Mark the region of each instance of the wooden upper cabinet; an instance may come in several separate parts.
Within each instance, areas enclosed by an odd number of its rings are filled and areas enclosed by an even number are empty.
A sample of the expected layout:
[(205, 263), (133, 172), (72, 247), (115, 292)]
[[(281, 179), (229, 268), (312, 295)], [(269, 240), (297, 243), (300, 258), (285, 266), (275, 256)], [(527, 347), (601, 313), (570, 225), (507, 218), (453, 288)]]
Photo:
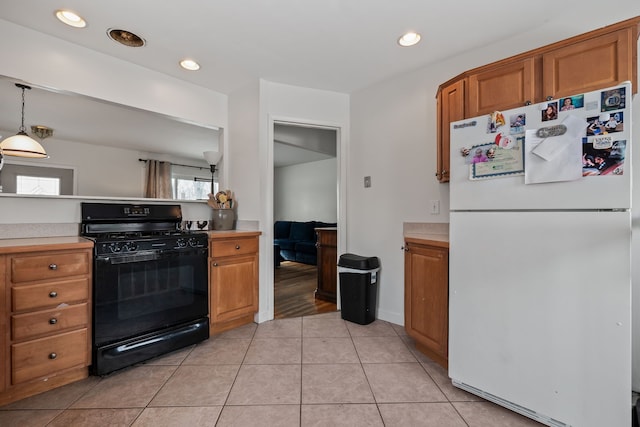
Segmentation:
[(555, 98), (586, 92), (616, 85), (627, 80), (632, 81), (635, 87), (636, 50), (636, 41), (633, 28), (627, 28), (609, 34), (559, 48), (543, 54), (543, 96)]
[(474, 117), (479, 115), (491, 113), (497, 110), (504, 110), (518, 107), (524, 105), (528, 102), (534, 102), (536, 98), (534, 77), (535, 73), (535, 58), (528, 58), (517, 62), (499, 66), (488, 70), (468, 75), (468, 102), (467, 117)]
[(640, 22), (640, 16), (631, 19), (526, 52), (467, 71), (441, 85), (437, 94), (437, 132), (438, 164), (436, 174), (438, 182), (449, 182), (449, 143), (450, 123), (454, 121), (519, 107), (531, 103), (543, 102), (550, 97), (554, 99), (618, 85), (626, 81), (631, 81), (633, 94), (637, 93), (637, 44)]
[(438, 108), (438, 119), (437, 165), (436, 176), (439, 182), (448, 182), (450, 174), (449, 172), (450, 158), (450, 123), (465, 118), (465, 110), (464, 106), (465, 100), (465, 80), (458, 80), (445, 87), (441, 88), (437, 96)]

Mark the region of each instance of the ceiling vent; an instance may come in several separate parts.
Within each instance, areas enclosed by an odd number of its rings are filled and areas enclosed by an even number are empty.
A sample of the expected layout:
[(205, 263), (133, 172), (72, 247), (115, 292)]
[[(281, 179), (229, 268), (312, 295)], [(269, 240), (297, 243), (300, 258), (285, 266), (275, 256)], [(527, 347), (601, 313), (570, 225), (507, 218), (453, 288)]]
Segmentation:
[(130, 47), (141, 47), (145, 45), (145, 40), (133, 33), (125, 30), (117, 29), (109, 29), (107, 32), (108, 36), (113, 40), (123, 45)]

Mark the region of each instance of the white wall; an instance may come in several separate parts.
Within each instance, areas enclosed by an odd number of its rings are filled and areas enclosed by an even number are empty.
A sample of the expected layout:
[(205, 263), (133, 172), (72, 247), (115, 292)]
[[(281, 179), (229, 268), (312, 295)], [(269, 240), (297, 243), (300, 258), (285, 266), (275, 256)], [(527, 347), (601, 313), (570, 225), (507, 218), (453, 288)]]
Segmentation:
[(17, 163), (35, 166), (48, 167), (46, 166), (74, 169), (77, 188), (76, 195), (95, 196), (136, 197), (143, 197), (143, 179), (144, 163), (137, 161), (143, 154), (137, 151), (58, 140), (48, 140), (44, 142), (49, 159), (31, 159), (7, 158), (7, 163)]
[[(257, 139), (243, 142), (242, 150), (232, 152), (230, 169), (240, 166), (231, 179), (235, 188), (243, 188), (243, 194), (251, 195), (260, 201), (246, 209), (239, 207), (239, 216), (246, 218), (259, 219), (262, 233), (260, 252), (260, 311), (255, 320), (261, 322), (273, 318), (273, 261), (273, 226), (273, 122), (278, 121), (318, 125), (339, 129), (337, 133), (338, 149), (337, 169), (339, 182), (338, 189), (338, 222), (345, 218), (346, 196), (344, 188), (346, 173), (346, 150), (349, 132), (349, 98), (347, 94), (298, 87), (269, 82), (261, 80), (257, 91), (252, 87), (251, 94), (259, 105)], [(347, 240), (340, 234), (343, 230), (338, 231), (338, 250), (343, 252)], [(236, 114), (235, 102), (236, 94), (231, 94), (230, 99), (230, 115)], [(252, 150), (257, 150), (259, 155), (257, 159), (251, 154)], [(235, 129), (236, 118), (231, 123), (231, 132)], [(233, 145), (239, 142), (233, 137)], [(246, 156), (248, 160), (241, 160), (241, 156)], [(243, 123), (248, 127), (254, 123)], [(241, 93), (238, 97), (247, 97)], [(252, 115), (249, 120), (256, 119)]]
[[(574, 22), (571, 29), (549, 26), (545, 39), (529, 37), (526, 32), (516, 37), (472, 50), (441, 62), (370, 86), (351, 94), (351, 133), (349, 154), (348, 185), (349, 201), (347, 223), (347, 236), (350, 252), (379, 256), (381, 260), (380, 288), (377, 317), (399, 324), (404, 324), (403, 279), (402, 222), (448, 222), (449, 198), (449, 185), (436, 182), (436, 93), (438, 85), (464, 71), (587, 31), (592, 28), (581, 28)], [(440, 215), (430, 215), (429, 200), (440, 200), (441, 210)], [(372, 176), (372, 188), (363, 188), (363, 176)], [(640, 267), (634, 273), (634, 283), (640, 283)], [(634, 128), (638, 129), (638, 112), (636, 107)], [(636, 184), (636, 200), (640, 200), (640, 191)], [(640, 332), (640, 314), (635, 320)], [(634, 228), (640, 227), (639, 215)], [(640, 248), (640, 243), (634, 240), (634, 245)], [(636, 347), (640, 350), (640, 341)]]
[[(150, 70), (14, 24), (0, 19), (0, 49), (3, 57), (0, 63), (0, 75), (22, 80), (34, 85), (71, 92), (164, 114), (194, 122), (227, 129), (227, 96)], [(23, 198), (3, 196), (0, 200), (0, 224), (45, 223), (77, 223), (80, 219), (80, 199)], [(183, 203), (183, 216), (189, 219), (210, 218), (210, 211), (204, 203)], [(223, 146), (228, 144), (224, 139)]]
[(227, 120), (227, 96), (183, 81), (35, 31), (0, 19), (0, 50), (4, 56), (0, 64), (0, 75), (21, 79), (32, 84), (62, 91), (67, 91), (184, 119), (205, 125), (209, 125), (226, 128)]
[(232, 190), (235, 195), (236, 214), (239, 220), (258, 221), (260, 217), (261, 196), (259, 182), (266, 176), (260, 173), (258, 140), (259, 130), (259, 114), (260, 102), (258, 81), (254, 84), (233, 93), (229, 97), (229, 144), (226, 164), (229, 170), (229, 183), (227, 187)]
[(307, 221), (313, 220), (327, 222), (337, 222), (337, 160), (335, 158), (325, 160), (277, 168), (274, 169), (274, 221), (280, 220)]

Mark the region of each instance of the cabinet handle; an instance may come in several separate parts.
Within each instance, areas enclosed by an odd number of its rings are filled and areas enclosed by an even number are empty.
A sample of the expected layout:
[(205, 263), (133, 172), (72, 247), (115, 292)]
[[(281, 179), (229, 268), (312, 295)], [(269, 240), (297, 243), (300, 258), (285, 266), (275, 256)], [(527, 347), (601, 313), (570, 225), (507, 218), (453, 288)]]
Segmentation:
[(402, 250), (406, 252), (408, 252), (409, 251), (409, 247), (407, 246), (402, 246), (401, 249)]
[(443, 169), (441, 175), (443, 176), (447, 174), (449, 172), (445, 169)]
[(57, 319), (55, 318), (51, 318), (49, 321), (50, 324), (53, 325), (57, 324)]
[(49, 357), (49, 359), (53, 360), (57, 358), (57, 354), (55, 352), (51, 352), (53, 353), (50, 353), (48, 357)]
[(524, 105), (527, 106), (531, 105), (533, 103), (529, 100), (528, 100), (526, 101), (525, 101)]
[(240, 245), (236, 245), (235, 248), (237, 250), (241, 249), (240, 248)]
[(49, 265), (49, 269), (52, 270), (57, 270), (58, 268), (57, 264), (53, 263)]
[(213, 264), (214, 267), (217, 267), (218, 265), (217, 261), (216, 263), (215, 261)]
[(49, 297), (52, 298), (56, 298), (58, 295), (56, 291), (52, 291), (49, 293)]

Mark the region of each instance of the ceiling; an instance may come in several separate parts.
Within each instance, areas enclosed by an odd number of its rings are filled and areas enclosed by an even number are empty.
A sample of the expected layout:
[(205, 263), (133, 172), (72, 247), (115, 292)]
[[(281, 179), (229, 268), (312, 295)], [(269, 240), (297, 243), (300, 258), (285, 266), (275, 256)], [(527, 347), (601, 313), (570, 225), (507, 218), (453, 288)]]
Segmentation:
[(274, 126), (274, 153), (273, 155), (274, 167), (283, 167), (324, 160), (336, 157), (338, 134), (336, 129), (325, 128), (321, 127), (311, 127), (287, 123), (276, 123)]
[[(373, 0), (258, 0), (222, 1), (182, 0), (178, 2), (160, 2), (156, 0), (112, 0), (108, 1), (62, 0), (4, 0), (0, 9), (0, 18), (178, 78), (226, 94), (262, 78), (272, 82), (350, 93), (379, 81), (507, 38), (525, 34), (532, 44), (523, 50), (623, 20), (640, 14), (640, 2), (636, 0), (619, 0), (610, 5), (594, 0), (481, 1)], [(105, 35), (108, 28), (126, 29), (141, 36), (148, 44), (142, 48), (131, 48), (114, 43)], [(64, 7), (76, 11), (89, 23), (83, 30), (62, 25), (54, 16), (55, 9)], [(397, 38), (409, 29), (422, 33), (423, 41), (412, 48), (400, 48), (396, 42)], [(188, 56), (201, 63), (201, 71), (190, 72), (179, 69), (178, 61)]]
[[(204, 162), (202, 152), (217, 149), (219, 140), (218, 130), (179, 121), (173, 118), (150, 112), (77, 95), (46, 90), (36, 87), (25, 92), (25, 126), (28, 134), (36, 139), (31, 130), (31, 125), (43, 125), (54, 129), (54, 135), (43, 142), (44, 147), (59, 140), (117, 147), (152, 153), (162, 154)], [(21, 119), (21, 90), (15, 86), (16, 79), (4, 78), (0, 78), (0, 137), (5, 138), (17, 133)]]
[[(62, 0), (4, 0), (0, 9), (0, 18), (14, 23), (227, 95), (259, 79), (312, 88), (351, 93), (377, 82), (413, 70), (513, 37), (523, 41), (523, 51), (639, 15), (640, 0), (619, 0), (611, 7), (592, 0), (485, 1), (465, 0), (442, 2), (419, 0), (386, 1), (382, 0), (244, 0), (232, 2), (192, 0), (165, 3), (155, 0), (112, 0), (108, 1)], [(48, 125), (56, 130), (53, 138), (135, 148), (143, 151), (160, 152), (201, 160), (201, 152), (216, 146), (219, 137), (215, 130), (189, 125), (166, 117), (86, 98), (49, 93), (35, 88), (27, 93), (27, 131), (31, 124)], [(16, 133), (19, 122), (20, 94), (13, 81), (0, 80), (0, 134)], [(286, 144), (278, 144), (275, 154), (277, 165), (284, 165), (327, 158), (326, 154)], [(138, 33), (148, 43), (142, 48), (125, 47), (110, 40), (106, 34), (111, 27)], [(53, 14), (57, 8), (71, 9), (83, 16), (89, 24), (83, 29), (71, 28), (59, 22)], [(411, 48), (398, 47), (397, 38), (409, 29), (423, 34), (421, 43)], [(187, 56), (202, 64), (198, 72), (183, 71), (177, 63)], [(497, 59), (517, 52), (498, 52)], [(451, 70), (453, 75), (464, 70)]]

